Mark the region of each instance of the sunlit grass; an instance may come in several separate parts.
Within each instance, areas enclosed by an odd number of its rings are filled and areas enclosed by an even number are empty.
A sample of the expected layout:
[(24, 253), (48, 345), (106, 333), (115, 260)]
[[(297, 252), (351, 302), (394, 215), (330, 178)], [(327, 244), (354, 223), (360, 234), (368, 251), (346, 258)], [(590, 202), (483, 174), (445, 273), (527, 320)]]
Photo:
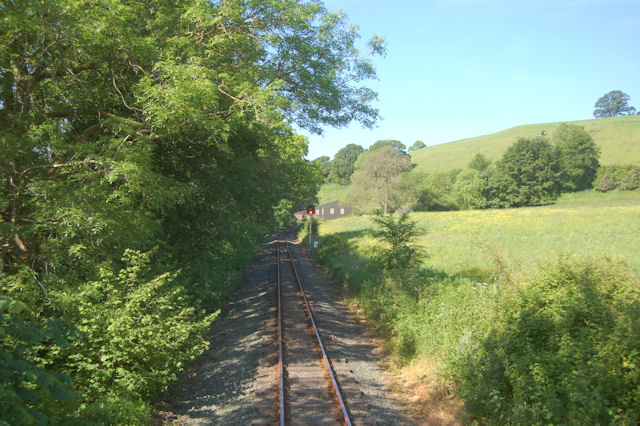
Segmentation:
[(334, 201), (344, 201), (349, 191), (349, 186), (345, 186), (334, 184), (324, 184), (321, 188), (318, 194), (319, 204), (323, 204)]
[[(515, 209), (412, 213), (410, 217), (428, 232), (418, 240), (429, 256), (425, 262), (428, 266), (452, 274), (461, 273), (476, 268), (484, 270), (496, 269), (498, 259), (509, 267), (510, 271), (516, 274), (529, 274), (535, 272), (540, 265), (564, 256), (582, 258), (606, 256), (626, 260), (635, 271), (640, 273), (640, 191), (602, 194), (587, 192), (565, 196), (556, 205)], [(366, 231), (374, 227), (368, 217), (352, 217), (326, 222), (321, 225), (321, 234), (342, 233), (349, 234), (363, 256), (371, 253), (376, 244)]]

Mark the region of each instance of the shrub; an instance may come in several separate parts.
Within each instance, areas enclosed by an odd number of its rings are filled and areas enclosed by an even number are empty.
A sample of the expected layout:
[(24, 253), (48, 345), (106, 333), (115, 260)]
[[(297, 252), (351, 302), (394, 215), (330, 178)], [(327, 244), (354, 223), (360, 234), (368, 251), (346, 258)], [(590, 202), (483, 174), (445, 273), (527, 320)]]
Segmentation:
[(194, 358), (205, 350), (207, 345), (202, 337), (209, 326), (217, 316), (218, 312), (206, 316), (189, 306), (184, 289), (180, 286), (175, 273), (164, 273), (156, 276), (150, 269), (150, 254), (127, 249), (123, 255), (124, 268), (114, 271), (110, 268), (102, 268), (99, 280), (87, 283), (66, 299), (68, 314), (81, 332), (81, 338), (75, 341), (69, 350), (64, 352), (65, 366), (75, 372), (75, 384), (88, 396), (95, 398), (101, 395), (129, 395), (134, 399), (147, 398), (163, 390), (176, 376), (186, 361)]
[(600, 149), (595, 143), (589, 133), (582, 127), (570, 124), (562, 123), (554, 133), (553, 137), (560, 156), (560, 161), (562, 173), (562, 183), (563, 189), (570, 191), (578, 191), (590, 188), (600, 165), (599, 163)]
[(640, 283), (619, 265), (608, 262), (596, 262), (576, 264), (564, 261), (543, 270), (536, 279), (505, 292), (499, 303), (494, 324), (484, 333), (476, 334), (477, 344), (458, 356), (460, 388), (467, 400), (467, 410), (472, 417), (502, 424), (541, 424), (560, 423), (583, 424), (639, 424), (640, 414)]
[(379, 229), (372, 232), (373, 236), (381, 240), (386, 247), (380, 251), (376, 258), (377, 263), (381, 264), (384, 269), (393, 269), (411, 267), (420, 263), (421, 252), (413, 244), (415, 240), (424, 232), (417, 226), (417, 222), (409, 220), (408, 213), (402, 213), (396, 220), (393, 215), (377, 215), (371, 219), (379, 226)]
[(634, 190), (640, 187), (640, 167), (629, 165), (614, 165), (610, 166), (605, 166), (600, 168), (595, 180), (596, 184), (595, 183), (596, 190), (603, 192), (615, 189), (624, 190)]
[(480, 171), (469, 168), (471, 169), (466, 169), (459, 173), (453, 186), (453, 192), (459, 207), (463, 209), (479, 209), (487, 206), (487, 201), (484, 196), (487, 189), (487, 180)]
[(509, 207), (519, 207), (545, 204), (555, 202), (560, 193), (561, 185), (560, 175), (561, 168), (558, 154), (545, 137), (538, 137), (534, 138), (521, 138), (506, 150), (502, 157), (496, 164), (496, 179), (499, 183), (501, 189), (500, 194), (502, 201)]
[(65, 416), (65, 410), (73, 410), (77, 404), (77, 396), (73, 390), (70, 378), (66, 375), (46, 369), (38, 359), (37, 354), (39, 346), (54, 343), (60, 346), (66, 346), (71, 330), (59, 321), (50, 319), (40, 323), (33, 318), (31, 313), (25, 304), (2, 294), (0, 298), (0, 424), (41, 424), (54, 423)]
[(315, 253), (320, 260), (324, 262), (329, 259), (339, 257), (343, 253), (349, 249), (349, 242), (337, 235), (332, 234), (322, 238), (318, 248)]
[(615, 180), (613, 174), (609, 171), (604, 171), (598, 180), (596, 187), (596, 191), (597, 190), (601, 192), (606, 192), (615, 189), (616, 185)]
[[(456, 203), (452, 196), (453, 186), (453, 182), (457, 175), (452, 177), (450, 173), (436, 173), (427, 175), (422, 180), (422, 182), (410, 182), (414, 185), (415, 201), (413, 205), (414, 210), (419, 211), (445, 211), (457, 209)], [(413, 176), (410, 173), (409, 177)]]

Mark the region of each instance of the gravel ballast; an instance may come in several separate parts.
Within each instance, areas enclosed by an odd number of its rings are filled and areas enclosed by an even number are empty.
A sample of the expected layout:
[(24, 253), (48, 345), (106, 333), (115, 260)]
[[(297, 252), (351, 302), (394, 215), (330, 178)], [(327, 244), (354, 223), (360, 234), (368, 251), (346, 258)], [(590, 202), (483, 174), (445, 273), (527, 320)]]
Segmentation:
[[(264, 343), (262, 337), (271, 334), (273, 310), (275, 271), (275, 241), (278, 237), (272, 236), (267, 240), (250, 266), (232, 301), (223, 308), (220, 318), (213, 324), (210, 337), (211, 348), (189, 366), (180, 380), (167, 395), (173, 406), (170, 413), (163, 413), (164, 420), (182, 424), (249, 424), (256, 416), (255, 406), (259, 399), (255, 394), (260, 385), (257, 377), (264, 374), (259, 365), (261, 356), (264, 360)], [(344, 303), (330, 285), (330, 281), (321, 267), (310, 260), (299, 244), (293, 243), (291, 247), (299, 274), (306, 291), (321, 334), (339, 380), (357, 383), (360, 390), (358, 405), (367, 407), (366, 417), (382, 425), (409, 424), (399, 404), (390, 397), (378, 349), (382, 343), (368, 325)], [(287, 234), (289, 242), (294, 234)]]

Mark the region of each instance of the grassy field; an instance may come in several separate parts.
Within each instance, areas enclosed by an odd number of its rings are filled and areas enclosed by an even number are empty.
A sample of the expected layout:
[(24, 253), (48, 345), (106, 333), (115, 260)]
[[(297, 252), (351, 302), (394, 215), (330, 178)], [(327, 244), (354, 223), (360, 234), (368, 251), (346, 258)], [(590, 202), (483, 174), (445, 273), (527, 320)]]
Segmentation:
[[(450, 412), (459, 423), (492, 424), (640, 424), (640, 367), (635, 362), (640, 346), (640, 191), (599, 193), (586, 191), (563, 195), (556, 205), (515, 209), (412, 213), (410, 217), (427, 232), (417, 241), (428, 255), (420, 268), (381, 269), (374, 259), (387, 253), (371, 235), (372, 221), (368, 216), (354, 216), (320, 223), (320, 247), (314, 252), (328, 268), (335, 283), (347, 292), (371, 319), (388, 331), (388, 342), (400, 374), (413, 384), (402, 393), (410, 392), (415, 405), (425, 408), (425, 413)], [(433, 423), (449, 423), (446, 418), (436, 418)]]
[[(530, 274), (536, 271), (539, 265), (552, 261), (561, 256), (578, 257), (597, 257), (608, 256), (626, 260), (636, 272), (640, 274), (640, 191), (600, 193), (586, 191), (581, 193), (565, 194), (556, 205), (515, 209), (412, 213), (411, 218), (417, 221), (427, 233), (418, 241), (428, 254), (427, 265), (450, 274), (465, 274), (471, 270), (496, 270), (498, 258), (515, 274)], [(349, 236), (363, 254), (370, 253), (376, 244), (366, 231), (372, 228), (371, 220), (365, 216), (355, 216), (322, 223), (320, 230), (321, 236), (336, 233)]]
[[(325, 238), (315, 253), (326, 265), (336, 283), (348, 293), (371, 319), (388, 331), (388, 341), (401, 376), (409, 377), (412, 400), (427, 412), (451, 412), (459, 423), (495, 424), (637, 424), (640, 419), (640, 365), (628, 362), (640, 353), (640, 217), (640, 191), (599, 193), (587, 191), (563, 196), (556, 205), (515, 209), (414, 213), (409, 216), (427, 231), (418, 242), (429, 256), (421, 268), (381, 269), (372, 259), (385, 253), (369, 233), (373, 226), (369, 216), (356, 216), (320, 223), (320, 236)], [(440, 417), (432, 423), (448, 423)]]

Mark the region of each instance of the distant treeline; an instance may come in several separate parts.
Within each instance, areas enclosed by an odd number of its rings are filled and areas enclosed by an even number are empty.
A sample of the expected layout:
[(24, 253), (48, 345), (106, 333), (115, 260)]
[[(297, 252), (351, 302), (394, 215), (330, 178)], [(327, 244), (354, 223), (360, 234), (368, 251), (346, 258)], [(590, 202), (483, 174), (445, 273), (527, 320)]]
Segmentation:
[[(465, 169), (454, 169), (448, 172), (425, 173), (405, 171), (393, 190), (394, 207), (407, 207), (417, 211), (433, 211), (533, 206), (554, 203), (561, 193), (578, 191), (593, 188), (599, 191), (620, 190), (634, 190), (640, 186), (640, 166), (601, 166), (599, 162), (600, 150), (591, 137), (582, 127), (571, 124), (561, 124), (550, 137), (543, 133), (536, 137), (520, 138), (504, 152), (502, 158), (494, 162), (478, 152)], [(333, 160), (322, 162), (327, 183), (349, 184), (366, 163), (362, 159), (381, 146), (388, 145), (394, 147), (396, 155), (409, 156), (404, 145), (397, 141), (379, 141), (367, 150), (357, 145), (349, 145), (338, 152)], [(370, 191), (361, 191), (358, 185), (350, 185), (346, 199), (359, 205), (364, 211), (383, 206), (376, 202)]]

